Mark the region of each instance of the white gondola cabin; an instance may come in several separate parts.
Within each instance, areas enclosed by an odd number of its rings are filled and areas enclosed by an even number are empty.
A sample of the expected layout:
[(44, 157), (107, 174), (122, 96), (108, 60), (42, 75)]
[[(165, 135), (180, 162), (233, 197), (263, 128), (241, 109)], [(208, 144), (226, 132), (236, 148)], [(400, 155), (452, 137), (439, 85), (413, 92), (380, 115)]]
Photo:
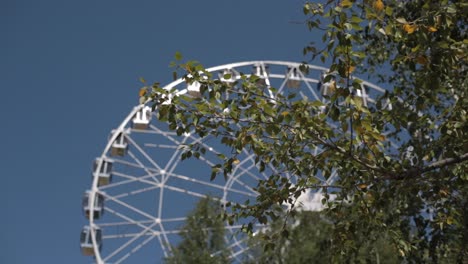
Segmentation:
[(148, 106), (146, 106), (137, 111), (133, 119), (132, 120), (133, 128), (136, 129), (140, 129), (142, 130), (147, 129), (149, 124), (151, 120), (151, 108)]
[(94, 177), (98, 177), (98, 186), (103, 186), (108, 184), (111, 183), (112, 179), (112, 167), (113, 163), (111, 160), (98, 158), (94, 161), (93, 166), (93, 175)]
[[(226, 69), (222, 71), (220, 71), (218, 75), (220, 80), (225, 83), (234, 83), (236, 80), (239, 74), (235, 71), (231, 69)], [(229, 78), (224, 78), (227, 77)]]
[(261, 86), (265, 86), (267, 85), (266, 80), (267, 75), (268, 77), (268, 73), (269, 67), (266, 65), (257, 64), (253, 66), (252, 74), (260, 78), (257, 81), (257, 85)]
[(127, 139), (124, 132), (120, 132), (112, 144), (111, 149), (111, 155), (114, 156), (123, 156), (126, 154), (128, 147)]
[[(94, 220), (95, 219), (99, 219), (102, 215), (104, 211), (104, 197), (103, 195), (99, 193), (95, 193), (94, 197), (94, 201), (95, 202), (91, 201), (91, 192), (87, 191), (83, 197), (82, 204), (84, 216), (89, 220), (92, 214)], [(91, 205), (94, 205), (92, 206), (93, 208), (91, 212)]]
[(362, 99), (362, 106), (367, 107), (368, 96), (366, 87), (362, 87), (361, 89), (357, 89), (356, 91), (356, 95)]
[(162, 101), (161, 105), (167, 105), (171, 104), (172, 100), (172, 94), (168, 93), (169, 94), (162, 94), (161, 96), (162, 100), (161, 103)]
[(197, 81), (195, 81), (190, 84), (187, 85), (187, 91), (189, 95), (196, 98), (200, 98), (201, 97), (201, 93), (200, 90), (201, 84)]
[(287, 87), (292, 88), (299, 88), (300, 86), (300, 77), (298, 71), (298, 69), (294, 67), (295, 68), (288, 67), (287, 70)]
[[(193, 81), (192, 83), (188, 83), (187, 86), (187, 93), (191, 96), (195, 98), (201, 98), (201, 83), (197, 81)], [(206, 80), (209, 78), (206, 76), (202, 76), (203, 79)], [(193, 76), (189, 74), (188, 76), (189, 78)]]
[(100, 228), (96, 227), (92, 230), (90, 226), (86, 226), (82, 229), (80, 237), (80, 244), (81, 250), (83, 255), (88, 256), (93, 256), (95, 255), (93, 243), (92, 238), (92, 232), (94, 231), (97, 247), (100, 251), (101, 250), (102, 244), (102, 232)]
[[(331, 75), (324, 73), (322, 73), (319, 79), (318, 88), (319, 89), (322, 96), (330, 96), (335, 92), (336, 88), (336, 84), (335, 77), (332, 75)], [(327, 76), (328, 75), (330, 76), (328, 79)], [(327, 79), (327, 81), (324, 80)]]
[(388, 99), (387, 99), (383, 105), (382, 109), (392, 110), (393, 109), (391, 101)]

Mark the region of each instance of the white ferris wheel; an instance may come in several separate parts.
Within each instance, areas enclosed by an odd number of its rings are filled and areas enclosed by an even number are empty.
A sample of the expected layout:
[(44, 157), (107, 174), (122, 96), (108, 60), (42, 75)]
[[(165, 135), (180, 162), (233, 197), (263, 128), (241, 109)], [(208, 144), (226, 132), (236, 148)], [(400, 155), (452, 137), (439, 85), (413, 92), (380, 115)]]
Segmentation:
[[(179, 235), (187, 215), (194, 207), (199, 199), (206, 197), (215, 197), (222, 202), (243, 203), (246, 199), (255, 200), (257, 194), (254, 188), (260, 179), (267, 179), (275, 168), (270, 168), (260, 173), (256, 167), (252, 153), (244, 152), (238, 157), (240, 161), (226, 181), (221, 176), (210, 182), (211, 167), (220, 161), (216, 155), (227, 150), (214, 140), (201, 140), (194, 134), (188, 133), (181, 136), (170, 130), (166, 123), (159, 122), (149, 106), (142, 104), (133, 108), (120, 125), (112, 131), (103, 152), (94, 162), (92, 184), (83, 197), (83, 209), (87, 222), (81, 233), (80, 242), (82, 254), (94, 257), (93, 261), (100, 264), (109, 263), (157, 263), (171, 254), (170, 245), (174, 245), (180, 240)], [(319, 100), (326, 102), (330, 83), (323, 83), (323, 76), (327, 68), (309, 65), (307, 74), (300, 70), (301, 63), (277, 61), (249, 61), (218, 66), (206, 69), (223, 82), (241, 83), (241, 75), (257, 75), (265, 87), (275, 87), (278, 93), (285, 95), (296, 93), (299, 99)], [(226, 224), (226, 242), (233, 262), (239, 262), (247, 257), (246, 237), (240, 230), (242, 223), (231, 225)], [(364, 105), (373, 104), (375, 98), (385, 91), (381, 88), (363, 80), (362, 88), (355, 91), (356, 95), (362, 97)], [(207, 151), (198, 159), (188, 159), (181, 162), (181, 145), (200, 142)], [(188, 84), (181, 78), (163, 87), (169, 90), (176, 88), (179, 94), (187, 93), (193, 96), (199, 96), (199, 83)], [(302, 200), (310, 210), (321, 209), (315, 193), (309, 193)], [(231, 75), (231, 80), (222, 77)], [(294, 182), (294, 175), (289, 176)], [(270, 97), (277, 96), (271, 92)]]

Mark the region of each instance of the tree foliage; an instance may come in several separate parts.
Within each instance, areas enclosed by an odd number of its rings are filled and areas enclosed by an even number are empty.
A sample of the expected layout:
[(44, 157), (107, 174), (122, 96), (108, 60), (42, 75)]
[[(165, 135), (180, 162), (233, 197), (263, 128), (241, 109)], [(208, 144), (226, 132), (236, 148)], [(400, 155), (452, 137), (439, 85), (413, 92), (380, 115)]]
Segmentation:
[(180, 234), (182, 241), (176, 246), (172, 248), (172, 255), (165, 259), (165, 263), (174, 264), (192, 263), (221, 264), (230, 263), (229, 256), (229, 251), (226, 246), (225, 239), (224, 221), (220, 218), (221, 212), (221, 204), (212, 198), (208, 197), (200, 200), (193, 212), (188, 215), (186, 222), (182, 229)]
[(369, 240), (364, 235), (360, 237), (358, 242), (360, 245), (359, 249), (348, 255), (333, 254), (333, 238), (331, 235), (334, 224), (333, 220), (319, 212), (309, 211), (302, 211), (293, 219), (287, 220), (288, 230), (288, 236), (278, 236), (274, 238), (274, 243), (278, 245), (275, 250), (269, 251), (263, 251), (262, 247), (266, 246), (266, 243), (271, 243), (271, 239), (265, 240), (263, 236), (268, 235), (275, 236), (276, 230), (281, 230), (284, 223), (283, 221), (277, 221), (271, 224), (268, 229), (252, 237), (250, 244), (253, 245), (250, 250), (249, 254), (254, 256), (255, 261), (247, 261), (243, 263), (289, 263), (293, 264), (310, 263), (398, 263), (398, 257), (396, 248), (391, 245), (387, 234), (378, 234), (378, 238), (374, 241)]
[[(234, 205), (226, 216), (231, 222), (243, 217), (252, 217), (260, 223), (268, 223), (282, 216), (274, 207), (290, 204), (290, 215), (294, 216), (294, 206), (297, 198), (307, 190), (319, 190), (336, 195), (335, 199), (325, 199), (327, 216), (333, 219), (334, 227), (331, 233), (336, 254), (348, 255), (358, 253), (363, 236), (371, 243), (379, 239), (379, 234), (388, 234), (390, 243), (396, 248), (401, 258), (411, 262), (462, 262), (467, 260), (468, 230), (468, 203), (466, 197), (468, 189), (468, 130), (467, 115), (468, 107), (466, 33), (468, 5), (465, 1), (431, 0), (400, 1), (396, 0), (330, 0), (325, 3), (306, 2), (303, 7), (309, 30), (322, 35), (321, 43), (312, 43), (304, 48), (304, 55), (330, 65), (326, 82), (335, 76), (335, 87), (327, 103), (281, 96), (271, 99), (268, 89), (262, 84), (260, 76), (244, 75), (234, 85), (216, 79), (199, 64), (190, 60), (183, 64), (179, 53), (176, 68), (188, 84), (196, 81), (201, 84), (201, 98), (172, 94), (156, 85), (143, 88), (142, 101), (151, 100), (160, 120), (168, 123), (179, 135), (193, 130), (202, 139), (211, 137), (234, 150), (221, 156), (219, 164), (213, 166), (212, 179), (220, 174), (227, 177), (239, 161), (236, 156), (244, 150), (254, 153), (259, 170), (264, 170), (267, 164), (276, 168), (269, 179), (258, 183), (255, 203)], [(366, 107), (355, 93), (361, 86), (355, 75), (363, 75), (390, 88), (374, 104)], [(186, 157), (203, 155), (205, 150), (195, 143), (184, 153)], [(337, 172), (340, 178), (329, 187), (327, 181), (332, 172)], [(287, 174), (297, 175), (297, 182), (291, 182)], [(321, 148), (317, 155), (310, 150)], [(323, 175), (323, 181), (313, 175)]]

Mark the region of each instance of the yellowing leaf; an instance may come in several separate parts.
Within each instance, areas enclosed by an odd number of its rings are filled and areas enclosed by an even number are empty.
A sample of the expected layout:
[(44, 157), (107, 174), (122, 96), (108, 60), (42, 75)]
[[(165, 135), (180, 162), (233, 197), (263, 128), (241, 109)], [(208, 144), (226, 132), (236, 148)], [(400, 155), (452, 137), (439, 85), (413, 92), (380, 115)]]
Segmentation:
[(415, 33), (413, 32), (416, 30), (417, 26), (415, 25), (406, 24), (404, 25), (403, 26), (403, 30), (407, 32), (409, 34)]
[(427, 28), (429, 32), (436, 32), (437, 30), (437, 28), (431, 26)]
[(285, 111), (281, 113), (282, 116), (286, 116), (290, 113), (287, 111)]
[(446, 219), (446, 223), (450, 225), (453, 224), (454, 220), (453, 217), (449, 217)]
[(139, 95), (140, 97), (145, 96), (147, 92), (146, 88), (141, 88), (139, 91)]
[(236, 165), (240, 163), (240, 160), (238, 159), (236, 159), (231, 162)]
[(340, 2), (340, 6), (343, 7), (347, 8), (352, 6), (354, 4), (349, 0), (343, 0)]
[(374, 9), (379, 12), (383, 10), (385, 6), (384, 5), (383, 1), (381, 0), (376, 0), (373, 5)]
[(425, 57), (427, 56), (421, 55), (417, 57), (416, 60), (417, 63), (424, 65), (428, 63), (428, 59)]
[(330, 95), (331, 94), (333, 94), (336, 90), (336, 82), (334, 79), (332, 82), (331, 80), (329, 87), (328, 87)]
[(359, 184), (358, 186), (362, 191), (362, 189), (366, 189), (367, 188), (367, 184)]
[(441, 189), (439, 192), (440, 194), (444, 196), (448, 196), (448, 191), (445, 189)]

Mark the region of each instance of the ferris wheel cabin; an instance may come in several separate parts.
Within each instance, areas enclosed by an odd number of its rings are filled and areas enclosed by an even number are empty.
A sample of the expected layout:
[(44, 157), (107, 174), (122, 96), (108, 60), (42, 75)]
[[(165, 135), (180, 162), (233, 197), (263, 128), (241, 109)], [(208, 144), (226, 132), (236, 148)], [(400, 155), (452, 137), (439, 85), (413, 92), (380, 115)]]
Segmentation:
[[(239, 73), (238, 72), (231, 69), (226, 69), (224, 70), (219, 72), (218, 75), (219, 79), (223, 82), (226, 83), (234, 83), (239, 75)], [(225, 77), (229, 77), (230, 78), (225, 78)]]
[(188, 84), (187, 89), (188, 94), (193, 97), (198, 98), (202, 97), (201, 96), (201, 94), (200, 90), (201, 84), (197, 81), (192, 82), (194, 83)]
[(259, 64), (255, 64), (253, 67), (252, 74), (260, 78), (257, 80), (257, 84), (260, 86), (266, 86), (270, 84), (268, 83), (267, 85), (266, 78), (268, 77), (269, 71), (269, 66), (267, 65)]
[(109, 184), (112, 180), (112, 167), (113, 163), (111, 160), (100, 158), (98, 158), (94, 161), (93, 166), (93, 175), (94, 177), (98, 177), (98, 186), (103, 186)]
[[(85, 195), (83, 197), (82, 202), (83, 212), (86, 218), (89, 220), (92, 214), (94, 220), (99, 219), (102, 215), (104, 211), (104, 197), (103, 195), (99, 193), (95, 193), (94, 197), (94, 201), (91, 201), (91, 193), (90, 191), (86, 191)], [(92, 213), (91, 210), (91, 204), (93, 208)]]
[[(318, 89), (319, 89), (322, 96), (331, 96), (334, 92), (336, 88), (336, 85), (335, 76), (334, 76), (324, 73), (320, 75), (319, 82), (317, 85)], [(331, 76), (330, 77), (330, 79), (326, 81), (325, 80), (327, 77), (327, 75)]]
[(137, 111), (135, 115), (135, 116), (132, 120), (132, 125), (134, 129), (140, 129), (142, 130), (147, 129), (149, 124), (151, 120), (151, 108), (147, 106), (146, 106)]
[(362, 105), (365, 107), (367, 107), (368, 96), (368, 92), (369, 88), (362, 84), (361, 89), (356, 89), (356, 95), (362, 99)]
[(298, 69), (294, 67), (288, 67), (287, 70), (287, 77), (288, 75), (287, 86), (290, 88), (299, 88), (301, 83), (301, 80), (298, 71)]
[(111, 149), (111, 155), (114, 156), (123, 156), (126, 154), (128, 147), (127, 139), (124, 132), (119, 132), (115, 140), (112, 144)]
[[(201, 87), (201, 83), (198, 81), (194, 81), (191, 83), (187, 84), (187, 93), (191, 96), (195, 98), (201, 98), (201, 93), (200, 89)], [(203, 79), (206, 80), (209, 78), (206, 76), (202, 76)], [(190, 73), (188, 76), (189, 78), (193, 77)]]
[[(86, 226), (82, 229), (80, 237), (80, 245), (82, 254), (86, 256), (93, 256), (95, 255), (92, 238), (92, 233), (93, 231), (90, 226)], [(96, 242), (99, 250), (101, 250), (102, 244), (102, 232), (100, 228), (96, 227), (95, 226), (94, 230)]]

